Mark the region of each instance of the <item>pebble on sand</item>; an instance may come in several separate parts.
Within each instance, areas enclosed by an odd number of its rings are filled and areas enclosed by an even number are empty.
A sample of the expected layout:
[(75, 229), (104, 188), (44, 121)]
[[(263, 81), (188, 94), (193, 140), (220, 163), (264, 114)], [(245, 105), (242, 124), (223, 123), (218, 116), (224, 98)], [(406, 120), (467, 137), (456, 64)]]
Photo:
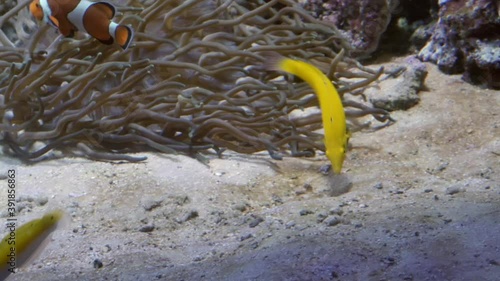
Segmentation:
[(341, 221), (339, 217), (337, 216), (332, 216), (325, 219), (325, 222), (328, 227), (329, 226), (334, 226), (340, 223)]
[(454, 186), (447, 187), (445, 191), (445, 194), (448, 195), (452, 195), (465, 191), (464, 189), (457, 185), (452, 185)]

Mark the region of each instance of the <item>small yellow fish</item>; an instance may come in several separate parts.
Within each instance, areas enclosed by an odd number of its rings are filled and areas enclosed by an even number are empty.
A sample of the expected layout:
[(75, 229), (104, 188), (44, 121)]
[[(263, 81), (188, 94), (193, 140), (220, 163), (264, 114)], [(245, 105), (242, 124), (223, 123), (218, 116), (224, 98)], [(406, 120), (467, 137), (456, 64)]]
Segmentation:
[(339, 95), (332, 83), (318, 68), (306, 62), (295, 60), (273, 54), (266, 58), (269, 60), (266, 62), (268, 69), (284, 71), (299, 77), (310, 85), (315, 92), (318, 98), (322, 115), (322, 119), (324, 130), (324, 139), (326, 154), (332, 165), (334, 173), (338, 174), (341, 172), (350, 135), (347, 128), (344, 109)]
[(11, 231), (4, 237), (0, 243), (0, 280), (3, 280), (17, 269), (27, 262), (33, 260), (39, 255), (46, 245), (47, 239), (61, 221), (64, 216), (63, 210), (56, 210), (46, 214), (41, 218), (30, 221), (17, 228), (13, 231), (15, 227), (12, 223), (7, 222), (7, 230)]

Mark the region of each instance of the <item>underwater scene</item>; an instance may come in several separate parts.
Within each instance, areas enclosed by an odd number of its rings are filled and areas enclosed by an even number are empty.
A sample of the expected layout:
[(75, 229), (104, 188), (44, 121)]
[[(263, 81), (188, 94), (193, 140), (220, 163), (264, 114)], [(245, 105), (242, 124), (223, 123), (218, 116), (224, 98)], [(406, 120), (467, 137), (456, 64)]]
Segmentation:
[(250, 0), (5, 0), (0, 3), (0, 257), (0, 280), (375, 280), (459, 280), (500, 281), (500, 0)]

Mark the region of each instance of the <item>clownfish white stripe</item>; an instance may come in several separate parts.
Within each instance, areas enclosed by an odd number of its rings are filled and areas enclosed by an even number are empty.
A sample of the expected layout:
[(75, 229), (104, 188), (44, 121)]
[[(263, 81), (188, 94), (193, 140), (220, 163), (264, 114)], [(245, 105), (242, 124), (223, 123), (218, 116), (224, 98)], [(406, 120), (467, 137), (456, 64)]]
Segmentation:
[(109, 34), (113, 36), (116, 41), (115, 35), (116, 33), (116, 29), (119, 25), (118, 24), (114, 22), (110, 22), (109, 29), (108, 27)]
[(109, 29), (108, 30), (109, 34), (113, 37), (114, 41), (118, 43), (123, 49), (127, 49), (130, 44), (133, 37), (133, 30), (127, 26), (118, 24), (112, 21), (111, 21), (109, 25)]
[(96, 4), (94, 2), (86, 1), (80, 1), (80, 2), (73, 11), (69, 12), (67, 16), (68, 20), (80, 31), (84, 31), (88, 33), (89, 32), (85, 29), (84, 22), (84, 16), (88, 8), (94, 4)]
[(54, 23), (50, 20), (49, 16), (51, 12), (51, 10), (47, 1), (45, 0), (41, 0), (39, 4), (41, 6), (43, 13), (43, 20), (55, 27), (57, 28), (58, 27), (54, 25)]

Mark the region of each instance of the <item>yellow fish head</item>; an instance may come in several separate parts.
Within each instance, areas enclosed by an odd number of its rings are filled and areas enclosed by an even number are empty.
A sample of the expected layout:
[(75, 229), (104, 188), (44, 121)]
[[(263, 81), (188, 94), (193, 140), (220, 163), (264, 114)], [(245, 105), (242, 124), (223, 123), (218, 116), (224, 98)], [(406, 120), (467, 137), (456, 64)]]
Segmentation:
[(326, 150), (326, 155), (328, 159), (329, 159), (332, 165), (332, 168), (335, 174), (340, 174), (342, 169), (343, 164), (345, 157), (345, 151), (344, 147), (340, 146), (338, 146), (333, 149)]
[[(343, 164), (347, 150), (349, 141), (351, 135), (348, 129), (346, 127), (345, 131), (345, 135), (341, 138), (337, 138), (333, 140), (330, 140), (331, 146), (328, 146), (325, 153), (327, 157), (330, 161), (332, 165), (332, 168), (335, 174), (340, 174), (342, 169)], [(325, 137), (325, 144), (327, 141)]]

